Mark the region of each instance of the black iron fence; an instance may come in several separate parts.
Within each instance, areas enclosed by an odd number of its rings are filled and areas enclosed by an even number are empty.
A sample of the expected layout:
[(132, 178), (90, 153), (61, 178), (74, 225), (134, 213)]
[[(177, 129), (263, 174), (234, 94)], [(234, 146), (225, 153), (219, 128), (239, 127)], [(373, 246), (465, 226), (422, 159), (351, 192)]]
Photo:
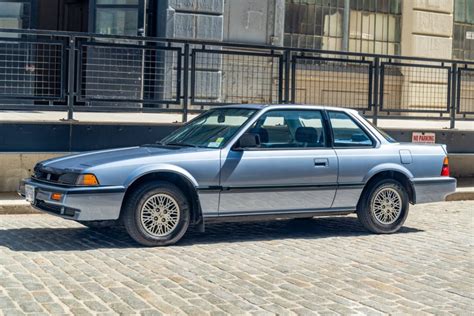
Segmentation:
[(185, 121), (189, 113), (196, 113), (217, 105), (237, 103), (302, 103), (344, 107), (357, 109), (374, 118), (423, 118), (451, 120), (451, 127), (455, 126), (455, 120), (474, 119), (474, 62), (301, 49), (296, 48), (138, 37), (123, 37), (78, 33), (0, 29), (0, 110), (67, 110), (71, 119), (75, 111), (144, 112), (181, 112)]

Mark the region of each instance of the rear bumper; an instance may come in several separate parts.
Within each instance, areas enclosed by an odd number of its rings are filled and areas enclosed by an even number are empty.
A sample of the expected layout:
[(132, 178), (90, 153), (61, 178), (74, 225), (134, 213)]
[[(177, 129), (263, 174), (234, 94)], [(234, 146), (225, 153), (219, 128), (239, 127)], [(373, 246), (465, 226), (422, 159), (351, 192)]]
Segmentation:
[[(125, 191), (124, 187), (115, 186), (97, 187), (66, 187), (53, 185), (40, 182), (30, 179), (26, 179), (21, 181), (18, 193), (25, 197), (25, 184), (34, 187), (35, 199), (31, 205), (35, 208), (41, 211), (68, 219), (83, 221), (114, 220), (118, 219)], [(61, 193), (62, 197), (59, 201), (51, 200), (52, 193)]]
[(447, 177), (439, 177), (435, 178), (430, 178), (416, 179), (412, 181), (413, 186), (415, 195), (415, 202), (416, 204), (436, 202), (445, 201), (446, 196), (456, 191), (456, 186), (457, 182), (455, 178)]

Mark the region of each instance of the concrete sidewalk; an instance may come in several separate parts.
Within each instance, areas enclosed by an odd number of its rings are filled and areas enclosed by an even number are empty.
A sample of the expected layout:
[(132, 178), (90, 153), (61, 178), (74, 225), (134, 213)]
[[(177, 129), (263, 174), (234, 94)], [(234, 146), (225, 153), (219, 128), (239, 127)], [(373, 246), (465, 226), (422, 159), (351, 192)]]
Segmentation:
[[(40, 212), (32, 208), (28, 202), (27, 202), (15, 192), (9, 193), (0, 193), (0, 215), (11, 214), (31, 214), (40, 213)], [(474, 200), (474, 178), (465, 178), (458, 180), (458, 187), (455, 193), (448, 196), (446, 200), (449, 201), (455, 201)]]
[[(182, 113), (108, 113), (86, 112), (74, 112), (74, 119), (82, 123), (135, 123), (148, 124), (171, 123), (178, 123), (182, 121)], [(67, 117), (67, 112), (49, 111), (0, 111), (0, 122), (21, 122), (26, 123), (37, 122), (59, 122)], [(379, 118), (378, 122), (378, 126), (382, 128), (427, 129), (448, 129), (450, 124), (449, 118), (442, 120), (438, 120), (439, 116), (432, 119), (428, 116), (423, 119), (395, 119), (389, 119)], [(474, 121), (470, 120), (456, 120), (456, 129), (469, 131), (474, 129)], [(194, 118), (197, 114), (188, 114), (188, 120)]]

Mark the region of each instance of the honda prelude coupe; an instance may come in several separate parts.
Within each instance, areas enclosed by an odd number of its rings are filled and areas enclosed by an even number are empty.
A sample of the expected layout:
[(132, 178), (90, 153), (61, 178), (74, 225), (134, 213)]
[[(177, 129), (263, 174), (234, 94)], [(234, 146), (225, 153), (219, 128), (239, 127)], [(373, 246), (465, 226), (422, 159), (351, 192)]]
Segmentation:
[(399, 143), (374, 126), (355, 111), (341, 108), (305, 105), (231, 105), (214, 108), (202, 114), (156, 143), (142, 146), (81, 153), (39, 162), (35, 167), (33, 175), (20, 183), (20, 192), (36, 209), (76, 221), (90, 227), (104, 227), (111, 224), (123, 225), (132, 238), (142, 245), (159, 246), (173, 244), (182, 238), (190, 225), (197, 225), (202, 232), (206, 223), (219, 221), (264, 220), (286, 218), (309, 218), (322, 215), (344, 215), (356, 213), (363, 227), (374, 233), (394, 233), (400, 229), (407, 217), (410, 204), (443, 201), (448, 194), (455, 191), (457, 181), (449, 175), (446, 145)]

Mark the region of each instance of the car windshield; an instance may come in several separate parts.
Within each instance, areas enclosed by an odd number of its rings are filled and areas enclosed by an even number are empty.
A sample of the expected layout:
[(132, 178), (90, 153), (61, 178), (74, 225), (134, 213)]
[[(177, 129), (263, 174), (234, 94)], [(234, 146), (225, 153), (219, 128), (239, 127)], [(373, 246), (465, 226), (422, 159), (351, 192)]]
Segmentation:
[(201, 115), (163, 139), (160, 143), (162, 145), (199, 147), (212, 148), (222, 148), (234, 135), (240, 128), (243, 125), (249, 120), (251, 116), (257, 112), (257, 109), (234, 108), (219, 108), (207, 112)]

